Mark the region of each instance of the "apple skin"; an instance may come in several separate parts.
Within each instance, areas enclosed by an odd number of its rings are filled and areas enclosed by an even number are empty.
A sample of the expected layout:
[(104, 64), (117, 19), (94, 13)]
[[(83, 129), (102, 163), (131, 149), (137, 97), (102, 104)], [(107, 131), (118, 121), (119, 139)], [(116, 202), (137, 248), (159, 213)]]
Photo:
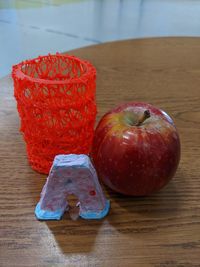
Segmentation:
[[(95, 131), (91, 155), (99, 177), (108, 187), (115, 191), (126, 195), (137, 196), (145, 196), (157, 192), (169, 182), (176, 172), (180, 158), (180, 139), (176, 128), (171, 118), (163, 111), (147, 103), (136, 102), (132, 102), (118, 106), (104, 115), (100, 121)], [(146, 110), (150, 111), (150, 118), (148, 118), (139, 126), (134, 125)]]

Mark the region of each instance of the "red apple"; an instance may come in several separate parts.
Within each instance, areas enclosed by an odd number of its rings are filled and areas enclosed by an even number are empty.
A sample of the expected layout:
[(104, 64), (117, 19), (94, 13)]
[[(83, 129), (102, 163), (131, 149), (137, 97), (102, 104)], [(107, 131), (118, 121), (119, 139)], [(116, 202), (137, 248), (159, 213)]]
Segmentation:
[(119, 106), (105, 114), (100, 121), (96, 129), (94, 138), (92, 151), (91, 155), (100, 179), (109, 187), (116, 191), (127, 195), (138, 196), (148, 195), (158, 191), (168, 183), (175, 173), (180, 159), (180, 140), (175, 126), (171, 118), (163, 111), (147, 103), (128, 103), (123, 105)]

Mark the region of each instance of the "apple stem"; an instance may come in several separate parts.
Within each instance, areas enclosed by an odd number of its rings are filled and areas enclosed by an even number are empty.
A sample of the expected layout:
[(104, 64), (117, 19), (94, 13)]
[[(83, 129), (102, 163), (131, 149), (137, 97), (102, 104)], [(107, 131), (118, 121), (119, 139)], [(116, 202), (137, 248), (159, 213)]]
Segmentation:
[(140, 126), (143, 122), (151, 116), (150, 113), (150, 111), (149, 110), (145, 110), (142, 116), (141, 116), (136, 124), (136, 126)]

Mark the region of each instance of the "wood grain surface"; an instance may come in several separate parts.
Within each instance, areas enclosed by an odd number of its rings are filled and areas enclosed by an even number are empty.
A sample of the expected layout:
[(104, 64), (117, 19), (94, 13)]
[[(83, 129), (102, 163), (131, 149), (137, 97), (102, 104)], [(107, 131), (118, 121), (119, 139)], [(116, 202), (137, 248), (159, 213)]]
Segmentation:
[(200, 102), (200, 38), (158, 38), (115, 42), (74, 50), (69, 53), (91, 61), (97, 69), (97, 89), (98, 119), (109, 109), (120, 103), (128, 101), (145, 101), (163, 109), (173, 117), (180, 134), (182, 149), (181, 161), (177, 173), (169, 185), (160, 192), (149, 197), (141, 198), (135, 198), (125, 197), (115, 193), (104, 187), (107, 197), (111, 199), (111, 208), (110, 213), (103, 221), (88, 221), (80, 219), (76, 221), (71, 221), (67, 213), (61, 221), (40, 222), (35, 219), (34, 209), (45, 181), (46, 176), (33, 171), (29, 166), (27, 161), (24, 142), (18, 130), (19, 122), (15, 101), (13, 97), (13, 86), (10, 76), (0, 80), (0, 266), (97, 266), (172, 267), (195, 267), (200, 266)]

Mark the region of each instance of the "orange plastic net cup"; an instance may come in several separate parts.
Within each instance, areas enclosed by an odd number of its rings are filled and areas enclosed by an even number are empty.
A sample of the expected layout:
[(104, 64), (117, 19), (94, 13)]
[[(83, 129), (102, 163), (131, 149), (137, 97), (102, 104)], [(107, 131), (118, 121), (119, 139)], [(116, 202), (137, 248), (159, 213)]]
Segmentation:
[(45, 56), (41, 56), (35, 59), (24, 61), (17, 65), (13, 66), (12, 75), (14, 82), (14, 93), (17, 103), (17, 107), (21, 120), (21, 129), (26, 143), (28, 159), (33, 169), (46, 174), (48, 173), (56, 154), (68, 154), (72, 153), (79, 154), (89, 154), (93, 138), (96, 113), (95, 91), (96, 89), (96, 70), (89, 62), (80, 60), (79, 58), (73, 56), (57, 54), (53, 55), (49, 55)]

